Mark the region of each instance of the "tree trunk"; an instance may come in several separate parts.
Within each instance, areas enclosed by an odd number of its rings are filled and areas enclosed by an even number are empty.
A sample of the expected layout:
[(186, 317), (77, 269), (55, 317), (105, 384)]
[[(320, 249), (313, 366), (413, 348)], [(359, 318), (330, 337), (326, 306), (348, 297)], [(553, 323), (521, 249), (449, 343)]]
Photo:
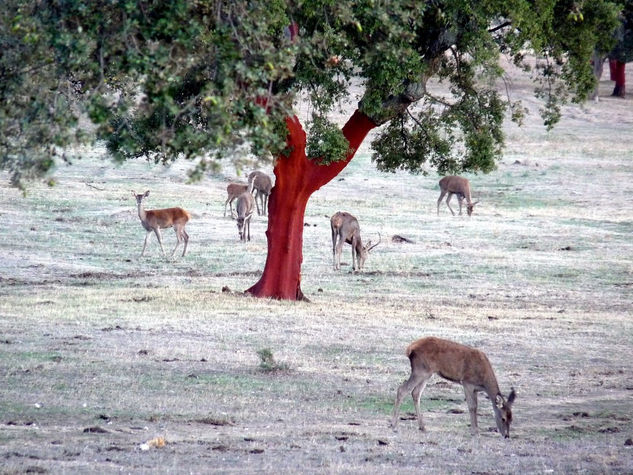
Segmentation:
[(616, 66), (617, 60), (610, 58), (609, 58), (610, 78), (611, 81), (615, 81), (616, 73)]
[(289, 131), (287, 140), (290, 156), (278, 156), (274, 170), (276, 181), (270, 196), (269, 205), (267, 237), (268, 243), (268, 255), (263, 273), (259, 281), (246, 291), (254, 296), (291, 300), (301, 300), (305, 299), (301, 289), (301, 274), (304, 216), (308, 200), (312, 194), (339, 174), (351, 160), (369, 131), (376, 126), (366, 115), (357, 110), (341, 130), (351, 145), (346, 159), (326, 165), (320, 165), (318, 159), (307, 159), (306, 154), (306, 135), (296, 116), (285, 120)]
[(615, 82), (615, 86), (613, 91), (612, 96), (625, 97), (625, 67), (626, 63), (621, 61), (615, 60), (610, 60), (611, 72), (611, 77)]

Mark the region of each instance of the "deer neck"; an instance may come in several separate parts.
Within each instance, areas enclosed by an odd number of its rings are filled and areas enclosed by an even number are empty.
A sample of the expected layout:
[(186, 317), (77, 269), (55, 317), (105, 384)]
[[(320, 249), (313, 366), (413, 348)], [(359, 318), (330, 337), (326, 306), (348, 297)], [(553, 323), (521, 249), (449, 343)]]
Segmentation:
[(472, 205), (472, 201), (470, 188), (468, 185), (464, 191), (464, 194), (468, 205)]
[(143, 201), (139, 202), (138, 203), (138, 215), (140, 219), (142, 222), (146, 222), (146, 219), (147, 215), (142, 202)]
[(494, 407), (495, 403), (496, 397), (501, 394), (496, 378), (493, 377), (492, 380), (488, 379), (484, 384), (483, 388), (489, 398), (492, 402)]

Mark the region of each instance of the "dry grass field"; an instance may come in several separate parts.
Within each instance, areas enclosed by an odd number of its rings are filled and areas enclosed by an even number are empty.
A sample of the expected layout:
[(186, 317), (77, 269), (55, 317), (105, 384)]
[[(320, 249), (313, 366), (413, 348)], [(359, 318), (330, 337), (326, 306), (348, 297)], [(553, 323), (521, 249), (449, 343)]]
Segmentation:
[[(468, 175), (479, 204), (473, 217), (452, 217), (444, 204), (436, 215), (439, 176), (377, 173), (366, 146), (336, 180), (319, 190), (307, 205), (302, 288), (312, 303), (296, 303), (247, 298), (240, 293), (256, 281), (266, 259), (265, 218), (254, 217), (251, 243), (239, 243), (235, 221), (222, 217), (226, 183), (236, 175), (232, 168), (195, 184), (186, 184), (184, 163), (167, 169), (140, 161), (116, 168), (100, 149), (76, 150), (73, 166), (58, 168), (55, 187), (34, 183), (25, 197), (0, 179), (0, 473), (341, 473), (632, 473), (633, 464), (633, 100), (609, 98), (612, 82), (602, 81), (600, 102), (564, 108), (564, 121), (550, 134), (538, 123), (538, 103), (529, 98), (530, 86), (518, 75), (510, 83), (514, 98), (524, 97), (531, 112), (524, 127), (507, 126), (507, 150), (497, 170), (489, 175)], [(504, 441), (496, 431), (490, 402), (480, 394), (479, 437), (470, 436), (468, 412), (461, 387), (434, 377), (421, 397), (427, 432), (419, 432), (409, 397), (396, 432), (387, 426), (397, 386), (409, 376), (404, 349), (414, 338), (435, 335), (478, 347), (488, 354), (503, 392), (517, 390), (511, 438)], [(189, 255), (172, 260), (162, 258), (153, 236), (144, 259), (139, 257), (145, 233), (137, 217), (132, 191), (152, 190), (147, 207), (181, 206), (191, 211)], [(358, 216), (365, 239), (384, 240), (367, 259), (365, 272), (352, 275), (350, 246), (344, 249), (342, 270), (333, 272), (328, 216), (341, 209)], [(269, 349), (275, 360), (272, 369), (261, 365), (260, 351)], [(165, 231), (166, 249), (175, 246), (175, 235)], [(392, 235), (406, 236), (414, 243), (392, 243)]]

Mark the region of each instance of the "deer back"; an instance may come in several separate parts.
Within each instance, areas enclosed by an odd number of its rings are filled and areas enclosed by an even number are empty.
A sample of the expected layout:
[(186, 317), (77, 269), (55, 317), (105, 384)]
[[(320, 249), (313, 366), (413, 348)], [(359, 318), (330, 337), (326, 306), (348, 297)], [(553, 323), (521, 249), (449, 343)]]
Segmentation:
[(238, 217), (243, 219), (248, 217), (253, 213), (254, 203), (254, 199), (251, 193), (245, 191), (238, 197), (237, 202), (236, 209)]
[(336, 212), (331, 218), (331, 225), (333, 232), (336, 232), (341, 239), (350, 244), (356, 244), (357, 247), (362, 247), (362, 242), (360, 236), (360, 227), (356, 218), (348, 212)]
[(467, 198), (470, 203), (471, 198), (470, 185), (468, 179), (458, 176), (446, 176), (441, 179), (439, 183), (441, 190), (456, 194), (461, 195)]
[(266, 174), (260, 171), (254, 171), (248, 176), (249, 183), (253, 182), (253, 188), (265, 194), (270, 194), (272, 187), (272, 181), (270, 177)]
[(459, 383), (467, 383), (486, 391), (493, 399), (500, 392), (493, 369), (486, 355), (480, 350), (454, 342), (433, 337), (426, 337), (411, 343), (405, 352), (410, 359), (412, 368), (421, 368), (439, 375), (448, 380)]
[(171, 227), (175, 224), (179, 224), (188, 222), (190, 218), (190, 214), (185, 210), (179, 207), (170, 208), (153, 210), (147, 210), (146, 213), (147, 220), (151, 223), (156, 224), (163, 228)]
[(240, 195), (248, 190), (248, 186), (247, 184), (239, 183), (229, 183), (227, 186), (227, 195), (234, 198), (240, 196)]

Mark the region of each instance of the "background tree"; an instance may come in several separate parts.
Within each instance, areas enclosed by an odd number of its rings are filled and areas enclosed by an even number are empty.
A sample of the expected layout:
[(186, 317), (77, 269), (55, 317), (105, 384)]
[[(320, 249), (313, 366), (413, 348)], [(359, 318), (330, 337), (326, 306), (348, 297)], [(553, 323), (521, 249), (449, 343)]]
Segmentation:
[[(492, 171), (503, 147), (502, 123), (509, 108), (513, 120), (520, 122), (523, 108), (497, 92), (494, 81), (504, 74), (498, 63), (499, 54), (508, 55), (515, 64), (532, 71), (545, 125), (550, 128), (559, 120), (561, 103), (582, 100), (595, 84), (589, 61), (593, 47), (603, 41), (599, 33), (616, 27), (618, 7), (612, 1), (528, 0), (408, 0), (385, 2), (377, 0), (283, 0), (261, 1), (178, 0), (168, 1), (130, 0), (53, 0), (44, 3), (33, 0), (5, 0), (0, 25), (0, 159), (3, 167), (11, 170), (14, 182), (51, 170), (55, 157), (70, 140), (85, 138), (86, 128), (76, 127), (83, 113), (95, 124), (94, 137), (104, 140), (111, 155), (120, 162), (137, 156), (165, 164), (180, 158), (192, 160), (191, 178), (198, 178), (245, 144), (256, 157), (274, 156), (275, 186), (269, 201), (268, 256), (262, 278), (247, 291), (258, 296), (300, 300), (303, 220), (308, 198), (345, 168), (370, 130), (387, 123), (373, 141), (373, 160), (381, 170), (420, 172), (426, 163), (441, 172)], [(355, 81), (363, 91), (358, 107), (341, 130), (327, 118)], [(312, 114), (305, 131), (293, 111), (299, 97), (310, 101)], [(445, 82), (450, 90), (450, 97), (435, 97), (426, 87), (431, 77)], [(525, 55), (528, 50), (538, 58), (534, 66)]]
[(611, 79), (615, 81), (615, 86), (612, 95), (621, 97), (625, 97), (625, 63), (633, 60), (633, 0), (625, 0), (620, 17), (620, 24), (616, 31), (616, 38), (617, 42), (608, 55), (610, 65)]

